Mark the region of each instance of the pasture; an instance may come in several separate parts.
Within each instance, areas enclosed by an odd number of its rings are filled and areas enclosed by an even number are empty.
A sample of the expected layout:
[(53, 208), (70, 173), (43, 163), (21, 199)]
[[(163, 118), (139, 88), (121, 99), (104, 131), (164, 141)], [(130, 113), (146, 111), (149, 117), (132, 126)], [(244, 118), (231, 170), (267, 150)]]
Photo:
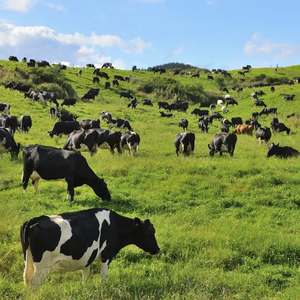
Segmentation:
[[(208, 145), (215, 133), (220, 132), (220, 121), (214, 120), (207, 134), (198, 129), (198, 118), (190, 113), (200, 105), (190, 102), (187, 112), (173, 112), (175, 118), (160, 118), (157, 101), (166, 101), (170, 103), (184, 93), (175, 94), (161, 87), (148, 94), (140, 89), (141, 85), (163, 78), (175, 80), (180, 88), (198, 91), (203, 88), (202, 101), (207, 97), (225, 96), (225, 92), (218, 91), (218, 84), (225, 83), (238, 105), (228, 106), (227, 118), (240, 116), (244, 120), (251, 118), (252, 112), (261, 111), (263, 107), (254, 107), (250, 95), (252, 91), (262, 90), (267, 94), (260, 98), (270, 107), (278, 107), (278, 119), (291, 129), (291, 134), (278, 133), (269, 141), (285, 146), (290, 146), (300, 151), (299, 109), (300, 105), (300, 84), (290, 85), (276, 85), (274, 94), (270, 92), (270, 87), (246, 88), (247, 83), (265, 73), (262, 80), (270, 78), (291, 79), (300, 74), (300, 66), (280, 68), (275, 75), (273, 69), (254, 69), (246, 76), (246, 82), (240, 80), (237, 70), (231, 72), (233, 79), (222, 80), (222, 75), (214, 75), (215, 80), (207, 80), (200, 70), (200, 78), (192, 78), (186, 75), (155, 74), (145, 71), (105, 70), (112, 80), (114, 74), (125, 76), (136, 76), (128, 82), (120, 82), (120, 86), (104, 89), (105, 80), (101, 77), (100, 84), (93, 84), (93, 69), (83, 69), (81, 77), (76, 75), (78, 68), (67, 68), (63, 74), (63, 78), (79, 100), (89, 88), (100, 87), (99, 97), (89, 101), (77, 101), (76, 107), (70, 107), (69, 111), (77, 115), (79, 121), (85, 118), (99, 118), (102, 110), (110, 112), (114, 117), (127, 119), (141, 138), (141, 144), (134, 158), (125, 153), (112, 155), (108, 150), (99, 149), (97, 155), (91, 156), (86, 152), (82, 153), (95, 173), (105, 180), (112, 197), (110, 202), (101, 201), (87, 185), (75, 188), (75, 203), (66, 200), (66, 183), (62, 181), (48, 181), (41, 179), (39, 185), (40, 194), (34, 194), (34, 187), (29, 183), (25, 194), (21, 186), (22, 162), (22, 153), (13, 161), (8, 152), (0, 158), (0, 294), (2, 299), (271, 299), (298, 299), (300, 290), (300, 176), (300, 157), (282, 160), (274, 157), (267, 158), (268, 146), (264, 144), (260, 145), (254, 135), (238, 135), (234, 157), (227, 155), (210, 157), (208, 153)], [(161, 252), (153, 257), (134, 246), (127, 247), (120, 252), (110, 266), (106, 283), (101, 285), (100, 264), (94, 262), (91, 267), (91, 274), (84, 284), (81, 279), (81, 272), (56, 272), (48, 275), (46, 281), (37, 292), (31, 294), (23, 284), (24, 263), (19, 234), (20, 225), (33, 217), (86, 209), (95, 207), (103, 207), (132, 218), (150, 219), (156, 230), (156, 238)], [(12, 115), (19, 117), (28, 113), (34, 123), (28, 134), (16, 132), (15, 141), (20, 143), (22, 148), (30, 144), (41, 144), (62, 148), (66, 140), (66, 136), (51, 139), (46, 131), (52, 130), (55, 120), (49, 117), (49, 105), (45, 107), (37, 102), (33, 104), (18, 91), (6, 89), (0, 85), (1, 103), (10, 103)], [(196, 135), (194, 155), (189, 157), (175, 156), (174, 137), (183, 130), (177, 126), (181, 117), (189, 120), (189, 130)], [(21, 79), (19, 70), (30, 80), (27, 69), (20, 63), (1, 61), (2, 71), (1, 84), (6, 83), (14, 78)], [(120, 91), (130, 90), (138, 101), (137, 109), (127, 108), (128, 99), (119, 97)], [(273, 115), (258, 117), (261, 124), (269, 127)], [(244, 86), (243, 92), (238, 93), (230, 89), (232, 85)], [(294, 100), (285, 102), (283, 94), (296, 94)], [(155, 106), (142, 106), (142, 100), (148, 98)], [(285, 118), (290, 113), (296, 113), (295, 117)], [(109, 127), (101, 120), (101, 128)]]

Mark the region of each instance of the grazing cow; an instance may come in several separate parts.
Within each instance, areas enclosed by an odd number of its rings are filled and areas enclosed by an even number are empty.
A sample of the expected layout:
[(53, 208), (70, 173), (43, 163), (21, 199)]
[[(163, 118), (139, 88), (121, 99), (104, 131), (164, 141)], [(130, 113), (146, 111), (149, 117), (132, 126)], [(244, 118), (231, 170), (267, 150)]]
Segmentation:
[(188, 125), (189, 121), (186, 119), (181, 119), (179, 122), (178, 127), (182, 127), (185, 131), (186, 130), (188, 129)]
[(24, 283), (33, 290), (38, 288), (44, 281), (48, 270), (54, 265), (58, 266), (65, 271), (82, 270), (83, 279), (87, 278), (90, 272), (90, 266), (93, 261), (97, 260), (101, 262), (101, 277), (103, 282), (106, 279), (110, 263), (120, 250), (128, 245), (133, 244), (152, 255), (158, 254), (160, 250), (155, 237), (155, 230), (149, 219), (143, 221), (136, 217), (134, 219), (122, 216), (111, 210), (100, 208), (93, 208), (91, 209), (56, 215), (43, 216), (37, 217), (23, 223), (20, 230), (22, 248), (25, 263), (24, 278)]
[(164, 109), (168, 106), (170, 105), (166, 102), (159, 101), (158, 104), (159, 109), (163, 108)]
[(161, 117), (165, 117), (170, 118), (176, 117), (174, 115), (170, 113), (166, 113), (162, 111), (159, 112)]
[(95, 100), (95, 96), (96, 98), (95, 94), (87, 92), (87, 93), (83, 95), (81, 99), (84, 100), (88, 100), (92, 99)]
[(281, 158), (298, 157), (299, 155), (299, 151), (290, 147), (284, 146), (286, 147), (280, 147), (278, 142), (277, 146), (273, 143), (272, 143), (269, 148), (267, 155), (268, 158), (275, 155), (277, 157)]
[(59, 121), (63, 122), (70, 121), (77, 121), (75, 120), (79, 117), (69, 112), (65, 111), (58, 111), (57, 114), (57, 118), (58, 116)]
[(209, 111), (207, 110), (201, 110), (197, 108), (196, 108), (190, 113), (192, 114), (196, 114), (194, 115), (200, 116), (209, 115)]
[(218, 112), (212, 112), (211, 117), (215, 119), (221, 119), (224, 117)]
[(61, 103), (61, 107), (65, 106), (64, 105), (68, 106), (68, 108), (72, 105), (74, 108), (77, 100), (75, 99), (77, 98), (67, 98)]
[(229, 133), (230, 126), (226, 124), (221, 124), (221, 128), (220, 126), (221, 132), (223, 132)]
[(240, 75), (245, 76), (244, 72), (240, 71), (238, 71), (238, 75)]
[(66, 142), (64, 146), (63, 145), (63, 149), (68, 150), (79, 151), (77, 152), (84, 151), (89, 151), (91, 155), (95, 154), (97, 152), (98, 140), (98, 134), (95, 130), (91, 129), (87, 129), (89, 130), (80, 130), (74, 131), (69, 134)]
[(259, 117), (260, 116), (264, 114), (268, 115), (267, 116), (272, 113), (277, 115), (277, 108), (271, 107), (266, 107), (259, 113)]
[(10, 114), (10, 105), (6, 103), (0, 103), (0, 112), (2, 112), (6, 114)]
[(58, 111), (56, 107), (51, 107), (49, 111), (50, 118), (56, 118), (58, 113)]
[(274, 124), (278, 124), (279, 122), (278, 118), (272, 118), (270, 122), (271, 128)]
[(109, 68), (114, 69), (113, 65), (112, 64), (112, 63), (107, 62), (103, 64), (101, 68)]
[(259, 141), (261, 145), (262, 142), (263, 141), (267, 144), (271, 137), (271, 132), (270, 128), (269, 128), (265, 126), (261, 127), (260, 126), (257, 130), (256, 135), (256, 137)]
[(100, 128), (100, 120), (98, 119), (85, 119), (79, 122), (80, 126), (81, 129), (85, 130), (95, 128)]
[(148, 99), (145, 99), (142, 101), (143, 105), (153, 106), (153, 105), (152, 101)]
[(61, 138), (63, 134), (69, 135), (69, 134), (75, 130), (79, 130), (80, 129), (79, 122), (75, 121), (66, 121), (64, 122), (56, 122), (54, 125), (53, 129), (50, 131), (47, 132), (52, 139), (55, 134)]
[(119, 85), (119, 83), (117, 79), (113, 79), (112, 83), (114, 87), (118, 87)]
[(248, 125), (253, 125), (255, 130), (257, 130), (260, 126), (261, 128), (261, 124), (255, 119), (249, 119), (245, 121), (245, 124)]
[(219, 106), (223, 106), (224, 104), (223, 100), (219, 99), (218, 101), (217, 99), (217, 105)]
[(221, 133), (216, 133), (211, 142), (211, 144), (208, 144), (209, 152), (210, 157), (211, 156), (215, 156), (214, 155), (215, 152), (219, 152), (221, 157), (223, 152), (228, 152), (231, 157), (232, 157), (234, 153), (235, 147), (237, 141), (237, 137), (235, 133), (227, 133), (223, 132)]
[(209, 106), (210, 110), (215, 110), (216, 109), (216, 105), (214, 104), (212, 104)]
[(267, 107), (267, 106), (263, 101), (259, 100), (255, 100), (254, 102), (254, 106), (260, 107), (259, 106)]
[(284, 99), (285, 101), (289, 100), (293, 100), (295, 96), (295, 94), (286, 94), (284, 95)]
[(0, 117), (0, 127), (6, 128), (10, 129), (12, 135), (16, 134), (15, 133), (15, 132), (19, 126), (18, 122), (17, 117), (13, 116), (11, 116), (8, 114), (1, 114)]
[(199, 73), (195, 73), (197, 74), (192, 74), (191, 77), (194, 78), (198, 77), (199, 79), (200, 75)]
[(108, 82), (105, 82), (105, 89), (109, 89), (111, 85), (110, 86), (110, 82), (106, 81)]
[(101, 111), (100, 115), (102, 120), (106, 121), (106, 123), (110, 123), (112, 119), (112, 117), (111, 113), (103, 111)]
[(238, 105), (238, 102), (236, 101), (232, 98), (226, 98), (225, 103), (227, 105), (236, 105), (234, 104)]
[(9, 56), (9, 61), (13, 61), (18, 62), (19, 61), (17, 57), (15, 56)]
[(114, 75), (114, 79), (121, 81), (125, 81), (124, 77), (119, 75)]
[(89, 68), (95, 68), (95, 65), (93, 64), (86, 64), (86, 67)]
[(44, 100), (49, 100), (50, 103), (53, 103), (57, 106), (55, 107), (59, 107), (59, 103), (57, 101), (55, 94), (52, 92), (42, 91), (40, 92)]
[(229, 126), (232, 126), (232, 124), (226, 117), (222, 117), (221, 122), (221, 124)]
[(243, 124), (242, 118), (240, 117), (232, 117), (231, 120), (232, 126), (234, 126), (238, 125)]
[(120, 148), (121, 142), (121, 137), (122, 133), (118, 131), (115, 131), (107, 129), (103, 129), (97, 128), (99, 129), (94, 129), (95, 132), (97, 132), (98, 136), (97, 142), (98, 146), (98, 148), (103, 149), (109, 149), (112, 155), (113, 153), (114, 155), (114, 149), (116, 148), (119, 154), (121, 154), (121, 146)]
[(226, 107), (225, 105), (221, 107), (221, 109), (222, 113), (226, 113), (230, 111), (228, 110), (227, 105)]
[(76, 76), (82, 77), (81, 76), (82, 74), (82, 70), (78, 70), (76, 74)]
[(76, 152), (36, 144), (34, 145), (29, 145), (23, 149), (23, 166), (22, 181), (24, 192), (26, 189), (30, 178), (35, 188), (35, 192), (38, 193), (38, 183), (40, 178), (47, 180), (65, 179), (68, 185), (67, 188), (67, 198), (71, 196), (71, 203), (74, 199), (74, 188), (81, 185), (86, 184), (92, 188), (96, 195), (104, 200), (110, 200), (111, 197), (104, 180), (98, 177), (89, 166), (85, 158)]
[(102, 78), (106, 78), (106, 80), (109, 80), (109, 77), (107, 73), (105, 72), (100, 71), (100, 69), (95, 69), (93, 73), (93, 75), (94, 75), (98, 76)]
[(214, 80), (214, 77), (210, 75), (207, 75), (207, 79), (210, 80)]
[(13, 89), (16, 83), (14, 81), (10, 81), (5, 85), (5, 89), (10, 88), (8, 89)]
[(14, 90), (18, 90), (20, 92), (27, 92), (31, 89), (31, 85), (27, 84), (18, 83), (14, 85), (13, 88)]
[(180, 154), (182, 154), (185, 156), (193, 155), (194, 154), (195, 142), (195, 134), (190, 132), (185, 132), (183, 133), (179, 133), (175, 138), (174, 143), (177, 156)]
[(32, 127), (32, 120), (30, 116), (28, 115), (25, 115), (21, 116), (21, 117), (19, 121), (19, 127), (21, 132), (23, 132), (28, 133), (30, 128)]
[(198, 122), (198, 123), (199, 130), (200, 128), (202, 132), (204, 132), (208, 133), (208, 122), (207, 118), (201, 117)]
[(17, 158), (19, 153), (20, 147), (20, 143), (16, 144), (14, 138), (9, 129), (5, 128), (0, 128), (0, 154), (2, 158), (3, 153), (10, 152), (12, 158)]
[(260, 116), (260, 113), (256, 112), (253, 112), (252, 115), (252, 119), (256, 119), (255, 120), (259, 117), (257, 116)]
[(180, 74), (180, 70), (175, 70), (173, 74), (174, 75), (179, 75)]
[(132, 108), (136, 108), (138, 103), (135, 97), (134, 97), (127, 106), (127, 108), (132, 107)]
[(272, 130), (274, 135), (275, 135), (276, 131), (281, 132), (287, 131), (286, 132), (288, 136), (291, 130), (290, 128), (286, 127), (287, 126), (283, 123), (275, 123), (271, 125)]
[(39, 68), (40, 67), (46, 67), (46, 66), (50, 67), (50, 65), (48, 61), (42, 60), (41, 62), (37, 62)]
[(127, 92), (120, 92), (120, 98), (125, 97), (129, 99), (132, 99), (133, 97), (129, 91), (125, 91)]
[(271, 86), (270, 90), (273, 94), (275, 90), (275, 87), (273, 86)]
[(225, 92), (229, 93), (228, 89), (225, 87), (224, 86), (221, 90)]
[(134, 131), (132, 127), (130, 125), (128, 120), (117, 118), (113, 118), (108, 122), (107, 122), (109, 125), (109, 129), (113, 128), (111, 127), (116, 127), (120, 129), (126, 129), (126, 128), (130, 131)]
[(99, 77), (93, 77), (93, 83), (96, 84), (94, 83), (99, 84), (100, 82), (100, 81)]
[(132, 67), (132, 71), (134, 72), (137, 68), (135, 65)]
[(121, 135), (121, 147), (122, 151), (127, 150), (129, 151), (129, 155), (130, 154), (133, 156), (135, 156), (135, 152), (138, 151), (139, 146), (140, 142), (140, 137), (137, 133), (128, 131)]
[(238, 125), (234, 131), (232, 132), (234, 133), (243, 134), (247, 134), (252, 136), (253, 134), (254, 126), (252, 125)]

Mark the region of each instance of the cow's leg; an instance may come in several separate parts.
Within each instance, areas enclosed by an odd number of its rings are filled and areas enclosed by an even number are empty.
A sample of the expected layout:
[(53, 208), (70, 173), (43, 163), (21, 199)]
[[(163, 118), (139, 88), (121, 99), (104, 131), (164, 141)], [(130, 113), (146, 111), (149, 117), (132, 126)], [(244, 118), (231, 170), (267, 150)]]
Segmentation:
[(73, 178), (69, 177), (66, 177), (65, 179), (68, 185), (67, 188), (67, 199), (69, 199), (69, 195), (71, 197), (70, 201), (73, 202), (74, 200), (74, 182)]
[(101, 261), (101, 276), (102, 282), (106, 279), (108, 271), (110, 261), (111, 260), (107, 259), (102, 258)]
[(33, 185), (34, 185), (35, 193), (38, 194), (39, 193), (38, 186), (39, 179), (34, 180), (36, 181), (32, 181)]
[(41, 263), (35, 264), (34, 263), (35, 271), (31, 280), (30, 285), (31, 290), (35, 290), (40, 286), (42, 285), (46, 278), (48, 269), (48, 265), (47, 264), (43, 264), (43, 262), (39, 262)]
[(23, 177), (21, 177), (24, 193), (27, 187), (30, 176), (32, 174), (33, 170), (33, 164), (30, 160), (29, 162), (24, 163), (24, 166), (22, 176)]
[(86, 281), (90, 273), (90, 265), (88, 266), (82, 270), (82, 277), (83, 281)]
[(34, 265), (31, 250), (30, 252), (30, 248), (28, 248), (26, 252), (26, 256), (25, 267), (23, 275), (24, 283), (27, 287), (29, 287), (35, 271), (34, 269)]

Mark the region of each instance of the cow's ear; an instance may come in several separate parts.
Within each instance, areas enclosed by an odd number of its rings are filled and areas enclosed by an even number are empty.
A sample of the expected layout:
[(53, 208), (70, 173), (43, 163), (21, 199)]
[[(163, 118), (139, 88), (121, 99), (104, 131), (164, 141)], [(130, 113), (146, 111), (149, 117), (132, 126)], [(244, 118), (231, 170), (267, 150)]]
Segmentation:
[(278, 148), (279, 144), (279, 142), (277, 145)]
[(141, 220), (138, 218), (134, 218), (134, 225), (137, 227), (141, 225)]

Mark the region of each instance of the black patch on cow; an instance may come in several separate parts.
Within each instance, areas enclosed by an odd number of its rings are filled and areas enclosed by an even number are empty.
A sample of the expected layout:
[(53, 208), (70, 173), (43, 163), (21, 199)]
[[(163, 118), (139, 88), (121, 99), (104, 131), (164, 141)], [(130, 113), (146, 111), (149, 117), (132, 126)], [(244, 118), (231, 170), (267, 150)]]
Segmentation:
[(85, 267), (89, 266), (95, 259), (98, 253), (98, 249), (95, 249), (92, 253), (90, 257), (86, 266)]
[(109, 227), (108, 223), (105, 219), (102, 224), (100, 236), (99, 249), (100, 250), (103, 244), (108, 237), (108, 233)]
[(60, 215), (69, 222), (72, 230), (72, 234), (71, 238), (62, 245), (60, 252), (65, 255), (70, 256), (75, 260), (79, 260), (83, 256), (86, 251), (93, 243), (93, 242), (98, 240), (99, 234), (99, 222), (95, 214), (91, 211), (87, 211), (83, 212), (71, 213), (67, 213)]
[(30, 245), (32, 253), (33, 258), (35, 262), (41, 262), (44, 251), (54, 251), (58, 244), (61, 236), (61, 229), (59, 225), (54, 222), (52, 222), (48, 216), (40, 216), (30, 227)]

